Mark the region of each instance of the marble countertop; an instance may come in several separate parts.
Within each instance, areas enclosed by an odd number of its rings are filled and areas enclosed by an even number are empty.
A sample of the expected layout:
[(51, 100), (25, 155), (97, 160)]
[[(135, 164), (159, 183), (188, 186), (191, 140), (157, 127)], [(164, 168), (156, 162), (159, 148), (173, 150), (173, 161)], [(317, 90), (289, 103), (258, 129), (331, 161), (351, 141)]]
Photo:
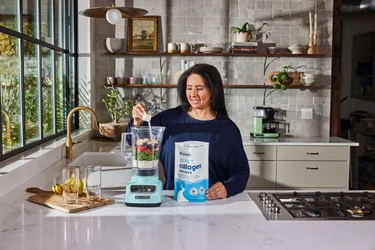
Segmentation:
[(241, 139), (243, 139), (243, 145), (264, 145), (287, 146), (359, 146), (359, 143), (347, 140), (342, 138), (336, 137), (315, 137), (311, 138), (297, 137), (271, 138), (252, 138), (249, 136), (245, 136)]
[[(375, 221), (267, 221), (246, 192), (237, 195), (228, 199), (219, 200), (202, 203), (179, 203), (173, 200), (171, 191), (166, 191), (161, 207), (155, 208), (132, 208), (124, 205), (124, 190), (103, 193), (106, 196), (116, 198), (116, 203), (112, 205), (74, 214), (69, 214), (45, 207), (26, 201), (27, 197), (33, 195), (25, 192), (25, 188), (33, 186), (48, 190), (61, 175), (61, 168), (70, 162), (62, 158), (43, 168), (38, 165), (25, 166), (28, 172), (18, 167), (19, 173), (28, 173), (39, 170), (38, 174), (30, 175), (28, 180), (9, 191), (0, 198), (0, 249), (9, 250), (26, 249), (30, 250), (51, 249), (57, 250), (62, 249), (74, 250), (79, 249), (101, 250), (109, 247), (113, 249), (150, 249), (154, 250), (199, 249), (213, 249), (218, 250), (239, 249), (263, 249), (267, 250), (280, 249), (350, 249), (375, 250), (375, 239), (372, 232), (375, 227)], [(77, 157), (85, 151), (112, 151), (116, 145), (90, 141), (81, 147), (74, 150), (73, 156)]]

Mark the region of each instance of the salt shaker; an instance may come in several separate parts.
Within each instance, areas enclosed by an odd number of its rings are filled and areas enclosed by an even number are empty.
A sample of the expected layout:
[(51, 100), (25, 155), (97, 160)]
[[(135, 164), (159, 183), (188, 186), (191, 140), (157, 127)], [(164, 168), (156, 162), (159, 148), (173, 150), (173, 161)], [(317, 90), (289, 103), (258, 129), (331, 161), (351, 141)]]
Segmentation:
[(142, 120), (148, 122), (150, 122), (152, 117), (151, 115), (146, 112), (144, 112), (142, 116)]

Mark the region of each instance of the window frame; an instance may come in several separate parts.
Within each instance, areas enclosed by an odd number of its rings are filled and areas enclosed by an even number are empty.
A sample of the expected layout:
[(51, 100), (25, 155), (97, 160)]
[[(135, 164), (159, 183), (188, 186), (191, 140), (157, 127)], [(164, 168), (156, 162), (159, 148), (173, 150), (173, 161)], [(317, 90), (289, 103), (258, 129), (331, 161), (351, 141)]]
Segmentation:
[[(41, 33), (41, 0), (36, 0), (36, 5), (37, 13), (35, 21), (37, 24), (37, 38), (23, 34), (23, 26), (21, 21), (19, 31), (0, 26), (0, 32), (19, 39), (19, 53), (18, 57), (20, 61), (19, 75), (21, 84), (20, 89), (20, 97), (21, 127), (20, 142), (22, 146), (3, 154), (2, 131), (0, 134), (0, 162), (11, 157), (63, 135), (66, 134), (66, 117), (70, 110), (75, 107), (70, 107), (71, 100), (70, 77), (69, 57), (73, 57), (74, 77), (74, 85), (73, 89), (74, 93), (74, 106), (78, 106), (78, 55), (77, 51), (78, 45), (78, 3), (74, 0), (64, 0), (63, 3), (64, 8), (63, 13), (65, 20), (65, 41), (64, 45), (66, 49), (61, 48), (57, 45), (48, 43), (42, 40)], [(57, 132), (56, 120), (57, 108), (55, 94), (52, 99), (54, 118), (54, 133), (48, 137), (44, 137), (43, 126), (43, 101), (41, 77), (42, 73), (42, 46), (46, 47), (52, 50), (53, 66), (52, 75), (54, 84), (52, 85), (53, 93), (55, 93), (56, 80), (56, 53), (60, 52), (66, 59), (64, 64), (66, 76), (64, 82), (65, 86), (63, 103), (65, 116), (64, 127), (63, 131)], [(39, 131), (40, 139), (29, 144), (26, 143), (25, 108), (24, 73), (24, 55), (23, 46), (25, 40), (32, 43), (38, 45), (38, 49), (36, 53), (39, 77), (36, 88), (40, 91), (38, 96), (39, 108), (39, 118), (38, 116), (39, 125), (38, 129)], [(23, 19), (23, 0), (18, 0), (17, 18), (16, 22)], [(55, 15), (55, 8), (51, 8), (52, 13), (52, 41), (55, 41), (55, 25), (53, 24)], [(74, 130), (79, 128), (79, 115), (77, 112), (74, 116), (72, 124)], [(2, 112), (0, 112), (0, 120), (2, 125), (3, 117)], [(51, 0), (54, 7), (57, 0)], [(73, 51), (69, 51), (72, 47)], [(71, 28), (74, 31), (71, 33)], [(70, 37), (73, 33), (73, 38)], [(71, 46), (71, 41), (74, 46)]]

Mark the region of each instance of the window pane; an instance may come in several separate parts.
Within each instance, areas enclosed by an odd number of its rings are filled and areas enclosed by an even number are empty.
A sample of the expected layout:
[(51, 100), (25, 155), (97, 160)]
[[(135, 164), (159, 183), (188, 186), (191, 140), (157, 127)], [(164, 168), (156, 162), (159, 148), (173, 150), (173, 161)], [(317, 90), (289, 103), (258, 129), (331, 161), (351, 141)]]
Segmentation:
[(5, 153), (22, 146), (21, 108), (20, 103), (20, 76), (19, 78), (20, 67), (19, 48), (20, 40), (16, 38), (0, 32), (0, 77), (1, 89), (0, 93), (2, 118), (1, 122), (2, 126), (2, 139), (3, 153)]
[(55, 14), (54, 18), (55, 36), (55, 45), (62, 48), (65, 48), (65, 28), (64, 30), (65, 24), (65, 4), (64, 6), (65, 2), (64, 0), (55, 0)]
[(65, 109), (64, 109), (66, 101), (65, 99), (66, 77), (65, 56), (66, 55), (59, 52), (56, 52), (55, 58), (56, 70), (55, 94), (56, 96), (56, 121), (57, 131), (59, 132), (63, 130), (64, 130), (65, 124)]
[(18, 12), (18, 1), (0, 0), (0, 6), (3, 8), (0, 8), (0, 25), (16, 31), (20, 31), (19, 27), (20, 27), (19, 23)]
[(40, 139), (39, 126), (39, 76), (38, 71), (39, 71), (37, 51), (38, 51), (39, 46), (25, 40), (24, 45), (24, 80), (25, 114), (26, 136), (26, 145), (36, 140)]
[(48, 43), (53, 44), (52, 37), (53, 20), (52, 19), (52, 0), (41, 0), (41, 40), (42, 40)]
[(36, 0), (30, 0), (26, 1), (23, 1), (23, 33), (32, 37), (38, 37), (37, 28), (37, 7)]
[(54, 118), (54, 109), (53, 86), (54, 81), (53, 78), (53, 52), (50, 48), (42, 47), (42, 91), (43, 105), (42, 109), (43, 115), (43, 129), (44, 137), (48, 137), (54, 133), (54, 127), (55, 123)]

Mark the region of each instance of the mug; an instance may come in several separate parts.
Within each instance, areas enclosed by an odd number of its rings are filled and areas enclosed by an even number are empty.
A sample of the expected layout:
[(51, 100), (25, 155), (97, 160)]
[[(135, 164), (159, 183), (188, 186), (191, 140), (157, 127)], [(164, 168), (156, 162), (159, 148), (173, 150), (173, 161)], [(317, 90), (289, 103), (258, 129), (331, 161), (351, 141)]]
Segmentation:
[(179, 44), (173, 43), (168, 43), (167, 45), (167, 49), (168, 53), (175, 53), (179, 51), (180, 49), (180, 48)]
[(189, 53), (192, 49), (192, 45), (191, 45), (188, 43), (181, 43), (180, 46), (180, 52), (183, 53)]

